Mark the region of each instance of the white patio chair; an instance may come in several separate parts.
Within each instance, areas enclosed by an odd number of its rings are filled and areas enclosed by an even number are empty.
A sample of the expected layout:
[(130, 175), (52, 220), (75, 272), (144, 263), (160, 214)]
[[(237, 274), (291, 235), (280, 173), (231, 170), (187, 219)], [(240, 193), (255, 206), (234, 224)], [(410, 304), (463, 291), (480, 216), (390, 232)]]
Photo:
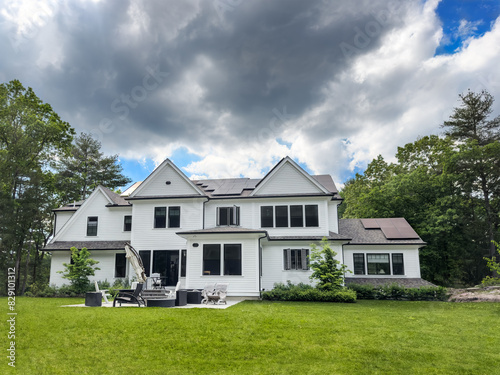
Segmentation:
[(176, 298), (176, 293), (180, 288), (181, 285), (181, 281), (178, 281), (174, 289), (165, 288), (165, 292), (168, 298)]
[(102, 297), (107, 304), (109, 302), (107, 298), (108, 296), (111, 297), (111, 294), (107, 293), (109, 291), (107, 290), (100, 290), (98, 285), (97, 281), (94, 281), (95, 285), (95, 288), (96, 292), (100, 292), (102, 293)]
[(215, 283), (209, 283), (211, 284), (206, 284), (204, 288), (201, 293), (201, 294), (203, 298), (201, 302), (207, 304), (209, 300), (209, 295), (213, 295), (215, 290)]

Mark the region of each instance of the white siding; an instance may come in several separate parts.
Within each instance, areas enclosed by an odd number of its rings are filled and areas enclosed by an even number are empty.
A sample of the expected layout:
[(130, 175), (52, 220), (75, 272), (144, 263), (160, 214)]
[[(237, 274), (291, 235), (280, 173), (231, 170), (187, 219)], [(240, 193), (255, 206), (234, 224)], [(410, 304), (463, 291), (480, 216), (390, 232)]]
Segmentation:
[[(285, 270), (284, 267), (283, 250), (288, 248), (293, 249), (310, 249), (310, 242), (296, 241), (283, 241), (278, 242), (266, 242), (262, 252), (262, 288), (269, 290), (273, 289), (275, 283), (286, 283), (290, 281), (295, 284), (302, 282), (303, 283), (314, 285), (316, 283), (310, 280), (311, 270)], [(342, 261), (341, 257), (342, 245), (331, 242), (330, 244), (333, 250), (337, 252), (337, 260)]]
[[(202, 288), (207, 284), (220, 282), (229, 283), (228, 292), (228, 296), (259, 296), (259, 259), (258, 238), (254, 235), (252, 236), (224, 235), (222, 239), (220, 236), (212, 235), (207, 235), (201, 236), (199, 234), (196, 238), (192, 238), (188, 241), (187, 258), (186, 288)], [(242, 244), (242, 275), (223, 276), (211, 275), (203, 275), (203, 244), (222, 244), (238, 244)], [(198, 243), (199, 247), (193, 247), (192, 243)]]
[[(144, 200), (133, 201), (133, 218), (131, 244), (138, 250), (177, 250), (186, 248), (186, 240), (176, 235), (176, 232), (200, 229), (202, 228), (203, 214), (203, 199), (195, 198), (187, 199)], [(171, 206), (181, 206), (180, 221), (180, 228), (154, 228), (154, 213), (155, 207), (168, 207)]]
[[(89, 276), (89, 279), (92, 283), (94, 280), (103, 281), (107, 280), (111, 285), (115, 282), (115, 253), (125, 253), (124, 250), (108, 250), (104, 251), (100, 250), (96, 250), (91, 252), (90, 258), (100, 262), (95, 266), (101, 269), (95, 271), (95, 276)], [(55, 285), (59, 287), (65, 284), (70, 286), (70, 280), (63, 278), (63, 274), (57, 272), (60, 271), (66, 272), (63, 263), (69, 264), (71, 260), (71, 251), (52, 251), (50, 278), (50, 285)], [(130, 280), (135, 274), (127, 261), (127, 272), (126, 277)]]
[[(382, 277), (387, 278), (401, 278), (405, 277), (410, 278), (420, 278), (419, 251), (417, 246), (413, 245), (391, 245), (387, 246), (381, 245), (349, 245), (344, 247), (344, 262), (348, 268), (352, 273), (347, 274), (346, 277), (375, 278), (373, 277), (380, 278)], [(387, 254), (399, 253), (403, 253), (404, 271), (405, 275), (355, 275), (354, 273), (353, 254), (355, 253), (373, 254), (376, 253), (389, 253)], [(366, 262), (366, 256), (365, 258), (365, 264)]]
[(289, 163), (286, 163), (272, 175), (268, 176), (268, 179), (262, 183), (263, 185), (258, 187), (258, 191), (256, 191), (255, 195), (268, 195), (291, 194), (323, 193), (323, 191), (319, 188), (310, 180)]
[[(313, 236), (328, 236), (329, 232), (329, 219), (327, 198), (319, 197), (313, 197), (309, 198), (284, 198), (262, 199), (252, 199), (252, 198), (236, 200), (213, 200), (206, 203), (205, 219), (205, 228), (212, 228), (216, 226), (216, 221), (217, 207), (229, 207), (235, 205), (240, 207), (240, 227), (252, 229), (261, 229), (265, 230), (272, 236), (296, 236), (300, 235)], [(304, 214), (304, 227), (261, 228), (261, 206), (270, 206), (283, 205), (287, 206), (294, 205), (309, 205), (313, 204), (318, 204), (318, 213), (319, 227), (305, 227), (305, 211)]]
[[(57, 241), (101, 241), (124, 240), (130, 240), (130, 232), (123, 231), (124, 216), (132, 214), (132, 207), (109, 208), (105, 206), (110, 202), (99, 191), (90, 198), (91, 200), (81, 207), (71, 219), (71, 221), (60, 230), (55, 239)], [(90, 216), (98, 216), (98, 225), (97, 236), (87, 236), (87, 218)], [(135, 226), (133, 221), (132, 226)]]
[[(153, 172), (149, 180), (146, 181), (131, 195), (136, 196), (169, 196), (190, 195), (199, 194), (199, 192), (182, 176), (171, 166), (165, 163), (158, 171)], [(165, 184), (168, 180), (170, 184)]]
[(76, 212), (72, 211), (60, 211), (55, 213), (56, 218), (55, 223), (54, 234), (58, 234), (61, 229), (69, 220), (73, 215)]
[(328, 214), (329, 226), (329, 230), (335, 233), (338, 233), (338, 205), (341, 203), (338, 201), (332, 201), (328, 202)]

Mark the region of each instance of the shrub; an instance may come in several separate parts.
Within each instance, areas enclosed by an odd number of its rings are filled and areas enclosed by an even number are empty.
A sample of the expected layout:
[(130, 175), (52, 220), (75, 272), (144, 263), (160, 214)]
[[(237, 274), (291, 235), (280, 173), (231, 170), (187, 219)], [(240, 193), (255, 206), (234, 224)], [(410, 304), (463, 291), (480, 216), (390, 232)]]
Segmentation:
[(406, 288), (397, 284), (385, 285), (376, 287), (372, 285), (350, 284), (347, 289), (355, 291), (358, 299), (397, 300), (410, 300), (414, 301), (419, 300), (431, 300), (438, 301), (447, 299), (447, 292), (446, 288), (440, 286), (438, 287), (434, 287)]
[(482, 287), (493, 286), (499, 286), (500, 284), (500, 278), (496, 277), (493, 277), (487, 276), (481, 281), (481, 285)]
[(95, 274), (95, 270), (101, 269), (94, 266), (99, 262), (90, 258), (90, 252), (84, 247), (80, 250), (72, 246), (71, 251), (72, 264), (63, 263), (63, 265), (66, 269), (66, 272), (58, 271), (58, 273), (63, 273), (63, 278), (70, 279), (73, 294), (79, 294), (87, 292), (90, 289), (88, 276), (92, 276)]
[(288, 282), (287, 284), (277, 283), (271, 291), (263, 291), (262, 296), (263, 300), (280, 301), (299, 301), (322, 302), (337, 302), (352, 303), (356, 301), (356, 294), (354, 291), (343, 288), (332, 290), (322, 290), (315, 288), (310, 285), (301, 283), (302, 284), (295, 285)]
[(322, 240), (319, 249), (315, 244), (311, 244), (311, 251), (309, 256), (310, 262), (310, 267), (313, 272), (310, 277), (311, 280), (317, 280), (317, 288), (323, 290), (335, 290), (343, 287), (345, 273), (350, 272), (347, 268), (347, 266), (343, 264), (335, 258), (337, 254), (331, 247), (325, 236)]

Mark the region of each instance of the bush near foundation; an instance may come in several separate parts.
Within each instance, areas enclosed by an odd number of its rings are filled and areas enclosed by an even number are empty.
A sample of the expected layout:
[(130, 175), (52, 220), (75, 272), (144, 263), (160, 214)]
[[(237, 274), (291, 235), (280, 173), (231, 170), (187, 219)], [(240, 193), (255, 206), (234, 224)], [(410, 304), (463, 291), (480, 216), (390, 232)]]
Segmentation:
[(446, 300), (448, 296), (447, 293), (447, 289), (441, 286), (435, 287), (406, 288), (402, 286), (395, 284), (380, 286), (353, 284), (349, 284), (348, 289), (356, 292), (358, 299), (394, 300), (426, 301), (439, 301)]
[(321, 302), (330, 302), (353, 303), (356, 301), (356, 294), (354, 291), (343, 288), (332, 290), (322, 290), (315, 288), (310, 285), (301, 283), (296, 285), (289, 282), (287, 284), (281, 283), (276, 283), (273, 290), (262, 292), (262, 299), (274, 301), (298, 301)]

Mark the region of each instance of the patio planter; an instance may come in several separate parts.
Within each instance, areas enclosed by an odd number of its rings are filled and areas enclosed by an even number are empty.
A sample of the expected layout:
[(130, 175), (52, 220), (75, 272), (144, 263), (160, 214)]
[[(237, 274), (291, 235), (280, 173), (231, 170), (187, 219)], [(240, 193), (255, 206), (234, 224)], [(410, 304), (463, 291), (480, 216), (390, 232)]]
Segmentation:
[(85, 298), (85, 306), (96, 307), (98, 307), (102, 306), (102, 293), (100, 292), (87, 292)]
[(176, 293), (175, 306), (183, 306), (187, 305), (187, 290), (183, 289), (185, 290), (178, 290)]
[(187, 303), (190, 304), (201, 304), (202, 298), (201, 294), (201, 290), (188, 290), (187, 293)]

